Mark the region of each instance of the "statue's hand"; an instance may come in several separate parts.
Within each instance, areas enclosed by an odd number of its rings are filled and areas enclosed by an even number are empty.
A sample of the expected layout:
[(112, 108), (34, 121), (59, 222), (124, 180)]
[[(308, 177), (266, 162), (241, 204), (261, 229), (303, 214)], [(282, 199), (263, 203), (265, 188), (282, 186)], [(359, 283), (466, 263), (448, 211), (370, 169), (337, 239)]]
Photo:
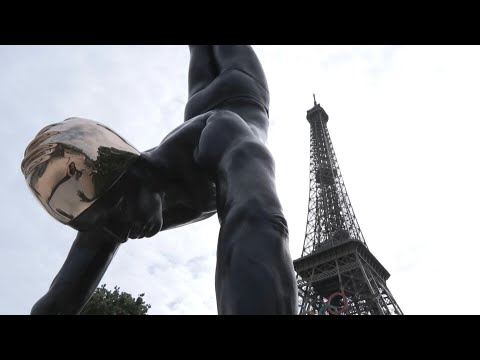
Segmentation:
[(104, 232), (104, 236), (109, 235), (114, 242), (123, 243), (129, 238), (133, 239), (153, 236), (160, 231), (163, 223), (162, 210), (162, 193), (151, 184), (161, 179), (153, 177), (149, 174), (149, 169), (140, 158), (131, 165), (127, 171), (118, 182), (108, 193), (108, 195), (100, 199), (96, 208), (92, 207), (95, 212), (90, 209), (89, 217), (84, 219), (82, 223), (76, 225), (76, 229), (86, 231), (96, 228), (101, 228)]
[(119, 199), (118, 202), (108, 214), (105, 226), (115, 232), (119, 232), (124, 236), (133, 239), (153, 236), (161, 230), (163, 222), (162, 211), (163, 206), (162, 201), (162, 194), (159, 190), (152, 186), (153, 179), (147, 174), (148, 170), (142, 163), (135, 163), (125, 175), (122, 195)]
[(126, 205), (127, 211), (126, 211), (130, 224), (130, 231), (128, 237), (132, 239), (147, 237), (151, 237), (157, 234), (162, 227), (163, 222), (162, 209), (162, 202), (161, 195), (150, 191), (145, 187), (140, 187), (134, 197), (130, 197)]

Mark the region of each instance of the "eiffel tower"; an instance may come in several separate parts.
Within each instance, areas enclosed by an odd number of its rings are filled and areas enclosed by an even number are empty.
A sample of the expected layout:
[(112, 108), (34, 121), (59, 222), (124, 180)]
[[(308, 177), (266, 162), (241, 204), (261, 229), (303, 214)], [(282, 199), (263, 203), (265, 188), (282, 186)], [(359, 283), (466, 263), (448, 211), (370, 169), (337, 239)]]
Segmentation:
[(307, 222), (304, 243), (301, 257), (294, 261), (299, 291), (299, 314), (304, 315), (386, 315), (403, 314), (388, 288), (386, 282), (390, 275), (383, 265), (378, 261), (368, 248), (356, 218), (346, 190), (327, 127), (328, 116), (324, 109), (317, 103), (314, 94), (314, 105), (307, 113), (307, 119), (310, 124), (310, 178)]

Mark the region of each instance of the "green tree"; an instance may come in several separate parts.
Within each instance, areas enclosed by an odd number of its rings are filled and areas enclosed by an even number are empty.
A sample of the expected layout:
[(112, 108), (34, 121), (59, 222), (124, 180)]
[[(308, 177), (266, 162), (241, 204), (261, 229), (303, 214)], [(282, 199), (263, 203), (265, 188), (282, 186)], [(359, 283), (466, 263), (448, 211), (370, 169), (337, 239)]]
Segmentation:
[(151, 308), (151, 305), (145, 303), (143, 297), (146, 294), (140, 294), (136, 299), (126, 292), (121, 292), (119, 287), (115, 286), (113, 291), (106, 289), (106, 284), (101, 285), (103, 286), (97, 288), (89, 301), (82, 311), (80, 315), (147, 315), (148, 310)]

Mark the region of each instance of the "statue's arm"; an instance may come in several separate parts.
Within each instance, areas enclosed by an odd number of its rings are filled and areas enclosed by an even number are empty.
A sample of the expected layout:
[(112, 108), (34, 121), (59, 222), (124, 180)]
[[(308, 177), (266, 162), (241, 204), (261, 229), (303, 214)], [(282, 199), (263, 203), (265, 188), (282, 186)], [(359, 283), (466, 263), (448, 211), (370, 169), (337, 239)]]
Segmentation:
[(73, 244), (65, 262), (57, 275), (53, 281), (48, 291), (33, 307), (31, 311), (31, 315), (46, 315), (79, 314), (90, 298), (98, 285), (115, 254), (120, 244), (103, 231), (99, 230), (94, 230), (86, 232), (79, 232)]

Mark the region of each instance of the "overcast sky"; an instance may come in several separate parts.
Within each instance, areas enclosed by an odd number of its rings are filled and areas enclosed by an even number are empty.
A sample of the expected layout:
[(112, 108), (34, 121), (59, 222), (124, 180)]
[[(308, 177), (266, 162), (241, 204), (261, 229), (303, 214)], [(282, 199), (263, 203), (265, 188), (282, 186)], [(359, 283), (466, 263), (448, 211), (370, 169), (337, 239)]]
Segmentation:
[[(478, 168), (479, 142), (480, 46), (254, 46), (268, 79), (271, 95), (269, 147), (276, 161), (278, 191), (290, 229), (290, 249), (294, 259), (301, 255), (307, 217), (309, 157), (309, 127), (305, 112), (313, 106), (312, 92), (329, 115), (328, 127), (352, 205), (369, 248), (392, 275), (387, 284), (405, 314), (480, 314), (474, 300), (480, 297), (479, 281), (480, 237), (477, 231), (480, 177)], [(157, 145), (167, 133), (183, 121), (183, 111), (187, 98), (187, 81), (189, 54), (187, 46), (0, 46), (0, 117), (2, 126), (0, 146), (2, 169), (0, 180), (0, 223), (3, 234), (0, 245), (0, 314), (28, 314), (32, 306), (46, 291), (65, 259), (77, 232), (51, 218), (28, 190), (20, 168), (25, 147), (42, 127), (74, 116), (98, 120), (116, 130), (142, 151)], [(145, 292), (145, 300), (152, 305), (149, 314), (216, 314), (214, 279), (216, 243), (219, 227), (217, 217), (205, 221), (161, 233), (150, 239), (130, 240), (121, 247), (102, 281), (111, 289), (116, 285), (134, 295)]]

